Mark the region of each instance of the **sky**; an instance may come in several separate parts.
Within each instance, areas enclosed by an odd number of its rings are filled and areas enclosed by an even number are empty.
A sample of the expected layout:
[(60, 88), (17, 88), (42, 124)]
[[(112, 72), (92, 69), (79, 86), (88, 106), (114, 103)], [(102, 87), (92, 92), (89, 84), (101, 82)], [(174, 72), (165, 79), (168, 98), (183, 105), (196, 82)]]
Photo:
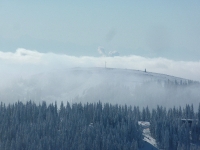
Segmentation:
[[(44, 1), (35, 0), (35, 1), (26, 0), (13, 1), (0, 0), (0, 60), (2, 65), (21, 64), (25, 65), (34, 63), (44, 59), (51, 64), (58, 67), (65, 65), (68, 67), (100, 67), (106, 61), (110, 62), (110, 67), (114, 67), (135, 69), (148, 70), (153, 72), (164, 73), (172, 75), (200, 81), (200, 73), (198, 69), (200, 65), (200, 1), (196, 0), (190, 1), (183, 0), (171, 1), (160, 1), (156, 0), (148, 1), (131, 0), (123, 1), (92, 1), (88, 0), (84, 1), (67, 1), (60, 0), (59, 2), (54, 0)], [(60, 58), (70, 59), (64, 61)], [(74, 66), (75, 60), (78, 61)]]

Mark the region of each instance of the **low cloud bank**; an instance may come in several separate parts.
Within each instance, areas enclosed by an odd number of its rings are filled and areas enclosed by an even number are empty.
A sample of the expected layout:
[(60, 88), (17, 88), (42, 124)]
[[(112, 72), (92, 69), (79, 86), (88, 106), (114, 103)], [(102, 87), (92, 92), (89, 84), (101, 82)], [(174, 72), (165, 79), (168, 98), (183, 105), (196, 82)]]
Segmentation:
[[(105, 67), (105, 61), (108, 68), (121, 68), (141, 70), (146, 70), (150, 72), (154, 72), (159, 73), (185, 78), (192, 80), (200, 81), (200, 61), (193, 62), (191, 61), (175, 61), (163, 58), (147, 58), (134, 55), (128, 56), (115, 56), (119, 53), (111, 53), (116, 57), (93, 57), (85, 56), (79, 57), (60, 54), (50, 53), (41, 53), (36, 51), (18, 48), (15, 53), (9, 52), (0, 52), (0, 59), (1, 77), (4, 76), (16, 76), (20, 75), (22, 77), (28, 74), (35, 74), (40, 72), (49, 71), (53, 69), (63, 69), (77, 67)], [(99, 48), (99, 52), (101, 52), (104, 56), (105, 52), (103, 48)]]
[[(6, 103), (11, 103), (18, 100), (23, 101), (32, 100), (38, 103), (38, 102), (47, 101), (48, 103), (57, 101), (59, 103), (62, 101), (66, 103), (67, 101), (72, 102), (80, 102), (84, 103), (89, 102), (95, 102), (99, 101), (113, 103), (144, 106), (155, 107), (159, 104), (168, 107), (170, 107), (188, 104), (194, 104), (194, 108), (197, 110), (200, 94), (199, 92), (200, 88), (199, 84), (185, 86), (191, 81), (148, 72), (155, 72), (195, 80), (200, 80), (200, 73), (198, 69), (200, 66), (200, 62), (186, 62), (174, 61), (162, 58), (146, 58), (134, 55), (130, 56), (100, 57), (93, 57), (85, 56), (79, 57), (50, 53), (42, 53), (35, 51), (23, 49), (17, 49), (15, 53), (7, 52), (0, 52), (0, 67), (1, 71), (0, 76), (0, 100)], [(121, 69), (104, 69), (105, 63), (107, 68), (123, 68)], [(174, 86), (170, 82), (181, 85), (177, 86)], [(127, 70), (129, 69), (144, 70), (142, 71)], [(101, 68), (88, 68), (90, 67), (103, 67)], [(147, 72), (143, 72), (146, 68)]]

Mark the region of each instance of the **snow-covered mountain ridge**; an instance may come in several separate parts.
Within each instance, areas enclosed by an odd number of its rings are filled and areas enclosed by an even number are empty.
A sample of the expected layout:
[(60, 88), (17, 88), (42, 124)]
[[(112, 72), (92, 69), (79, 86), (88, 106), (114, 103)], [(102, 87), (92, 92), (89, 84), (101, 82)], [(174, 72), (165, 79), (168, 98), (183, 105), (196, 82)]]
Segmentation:
[(157, 105), (172, 106), (176, 106), (188, 104), (194, 104), (198, 102), (200, 97), (199, 90), (199, 83), (195, 82), (185, 79), (162, 74), (155, 73), (136, 70), (125, 69), (107, 68), (70, 68), (72, 69), (55, 70), (38, 74), (32, 75), (27, 77), (23, 77), (12, 79), (9, 84), (5, 87), (0, 87), (1, 98), (7, 102), (17, 101), (18, 100), (23, 101), (32, 100), (36, 102), (46, 101), (51, 102), (57, 101), (58, 103), (62, 101), (64, 102), (93, 102), (101, 100), (103, 102), (115, 103), (122, 104), (145, 106), (155, 107)]

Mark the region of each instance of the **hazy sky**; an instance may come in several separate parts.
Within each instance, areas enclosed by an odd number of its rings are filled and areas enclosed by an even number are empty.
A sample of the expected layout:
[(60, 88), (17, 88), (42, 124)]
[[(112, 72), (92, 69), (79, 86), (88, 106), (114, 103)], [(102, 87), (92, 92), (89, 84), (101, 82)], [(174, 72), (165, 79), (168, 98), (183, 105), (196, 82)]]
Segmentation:
[(200, 1), (196, 0), (188, 1), (189, 0), (163, 1), (154, 0), (148, 1), (136, 1), (132, 0), (122, 1), (121, 0), (115, 1), (69, 1), (65, 0), (55, 1), (53, 0), (45, 1), (33, 0), (35, 1), (25, 0), (11, 1), (0, 0), (0, 68), (3, 76), (18, 75), (23, 76), (24, 74), (41, 72), (47, 69), (81, 67), (104, 67), (106, 61), (108, 67), (134, 69), (142, 70), (147, 69), (147, 71), (161, 73), (200, 81)]
[(50, 52), (59, 53), (76, 56), (99, 56), (97, 49), (101, 46), (107, 53), (110, 51), (117, 51), (121, 56), (136, 55), (153, 58), (158, 57), (162, 57), (173, 60), (186, 61), (199, 61), (200, 55), (200, 0), (194, 0), (190, 1), (186, 0), (175, 0), (161, 1), (157, 0), (145, 1), (138, 0), (116, 1), (112, 0), (108, 1), (72, 1), (62, 0), (58, 1), (52, 0), (46, 1), (33, 0), (35, 1), (25, 0), (20, 0), (16, 1), (12, 0), (0, 0), (0, 51), (9, 52), (15, 52), (17, 48), (24, 48), (38, 51), (43, 53)]

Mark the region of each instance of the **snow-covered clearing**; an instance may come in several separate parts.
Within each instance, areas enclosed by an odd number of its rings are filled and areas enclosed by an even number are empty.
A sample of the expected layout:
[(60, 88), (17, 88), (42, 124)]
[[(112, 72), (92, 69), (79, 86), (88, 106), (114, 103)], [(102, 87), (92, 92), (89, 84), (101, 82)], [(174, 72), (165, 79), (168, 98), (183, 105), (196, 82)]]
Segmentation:
[(143, 138), (144, 142), (145, 140), (145, 144), (144, 147), (140, 150), (156, 150), (158, 149), (157, 146), (156, 140), (152, 137), (150, 131), (149, 126), (150, 128), (150, 122), (144, 121), (139, 121), (138, 123), (143, 129), (144, 140)]

